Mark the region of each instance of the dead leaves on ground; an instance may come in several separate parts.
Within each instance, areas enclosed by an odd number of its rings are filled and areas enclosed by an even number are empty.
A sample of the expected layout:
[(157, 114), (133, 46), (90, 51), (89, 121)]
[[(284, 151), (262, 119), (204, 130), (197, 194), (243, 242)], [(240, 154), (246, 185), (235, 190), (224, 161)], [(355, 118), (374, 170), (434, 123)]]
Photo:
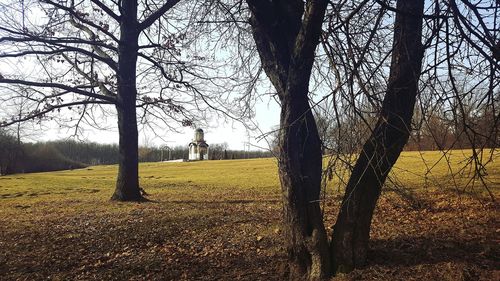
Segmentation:
[[(114, 205), (104, 208), (95, 207), (103, 202), (87, 202), (86, 206), (71, 207), (82, 202), (69, 202), (57, 211), (43, 211), (35, 204), (28, 209), (12, 208), (11, 213), (19, 212), (19, 219), (14, 216), (4, 217), (0, 226), (0, 279), (10, 279), (132, 280), (281, 280), (282, 274), (279, 270), (285, 261), (285, 252), (281, 236), (279, 196), (262, 198), (255, 191), (248, 194), (241, 192), (234, 198), (223, 200), (221, 195), (193, 194), (193, 199), (185, 200), (158, 196), (155, 203), (131, 205)], [(338, 276), (334, 280), (482, 280), (498, 280), (500, 264), (498, 205), (479, 201), (468, 197), (459, 197), (443, 192), (427, 192), (420, 197), (425, 203), (423, 208), (416, 208), (392, 192), (387, 192), (381, 197), (374, 216), (368, 266), (346, 275)], [(333, 225), (339, 203), (338, 198), (328, 197), (325, 214), (327, 227)], [(47, 204), (63, 204), (63, 202), (52, 202)], [(30, 215), (22, 214), (28, 210)]]

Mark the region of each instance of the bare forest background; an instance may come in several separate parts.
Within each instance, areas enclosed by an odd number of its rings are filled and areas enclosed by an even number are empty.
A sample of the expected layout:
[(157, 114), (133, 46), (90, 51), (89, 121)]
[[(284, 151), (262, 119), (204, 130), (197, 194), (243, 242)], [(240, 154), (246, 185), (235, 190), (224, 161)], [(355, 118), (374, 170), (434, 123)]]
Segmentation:
[[(24, 173), (52, 171), (82, 168), (95, 165), (108, 165), (117, 164), (119, 159), (119, 149), (117, 144), (104, 144), (92, 142), (84, 142), (73, 140), (63, 140), (31, 143), (29, 142), (24, 143), (17, 139), (14, 135), (10, 134), (4, 130), (0, 132), (0, 170), (2, 175), (17, 173)], [(139, 149), (139, 162), (158, 162), (188, 158), (188, 146), (161, 147), (147, 146), (141, 146)], [(245, 159), (269, 157), (273, 155), (269, 151), (255, 150), (234, 150), (229, 148), (227, 143), (211, 144), (210, 149), (209, 160)]]
[[(92, 142), (83, 142), (74, 139), (32, 143), (28, 142), (23, 142), (13, 133), (4, 129), (0, 131), (0, 168), (1, 174), (39, 172), (81, 168), (93, 165), (109, 165), (118, 163), (119, 149), (117, 144), (103, 144)], [(455, 117), (451, 110), (434, 110), (431, 114), (424, 115), (421, 108), (417, 104), (412, 126), (413, 130), (404, 150), (409, 151), (425, 151), (459, 149), (469, 149), (477, 147), (494, 148), (500, 143), (500, 135), (495, 134), (495, 114), (490, 107), (478, 105), (471, 100), (466, 106), (466, 116)], [(359, 152), (362, 147), (362, 140), (368, 138), (370, 131), (366, 123), (361, 118), (346, 120), (350, 124), (342, 124), (338, 126), (324, 115), (316, 113), (316, 118), (325, 156), (336, 153), (350, 154), (354, 151)], [(227, 143), (211, 144), (209, 160), (243, 159), (271, 157), (275, 156), (278, 151), (277, 134), (270, 141), (271, 146), (270, 150), (231, 150)], [(139, 150), (139, 162), (156, 162), (188, 158), (188, 146), (163, 146), (159, 147), (151, 146), (141, 146)], [(474, 129), (475, 133), (472, 139), (466, 135), (464, 126), (468, 126)], [(376, 122), (367, 114), (364, 119), (371, 123)], [(355, 133), (359, 134), (357, 138), (350, 137)]]

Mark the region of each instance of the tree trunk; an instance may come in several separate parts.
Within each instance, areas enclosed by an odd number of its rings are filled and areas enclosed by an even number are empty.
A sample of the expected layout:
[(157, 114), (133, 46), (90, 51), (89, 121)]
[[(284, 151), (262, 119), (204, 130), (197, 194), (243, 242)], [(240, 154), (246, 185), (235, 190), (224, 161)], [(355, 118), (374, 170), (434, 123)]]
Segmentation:
[(282, 104), (281, 117), (281, 128), (279, 162), (279, 171), (284, 203), (283, 211), (284, 215), (284, 232), (287, 244), (287, 251), (289, 258), (289, 278), (293, 280), (318, 280), (327, 277), (330, 273), (330, 259), (326, 232), (324, 227), (322, 214), (319, 202), (321, 187), (322, 157), (320, 140), (316, 125), (308, 101), (306, 92), (301, 94), (301, 99), (284, 99)]
[(136, 100), (137, 96), (136, 79), (136, 67), (138, 52), (138, 37), (139, 31), (137, 17), (137, 0), (122, 0), (122, 13), (120, 25), (120, 42), (119, 47), (117, 103), (116, 107), (118, 115), (119, 143), (119, 168), (115, 191), (111, 200), (126, 201), (140, 201), (144, 199), (141, 194), (139, 186), (138, 169), (138, 134), (136, 114)]
[(252, 15), (251, 22), (253, 34), (264, 70), (276, 89), (281, 102), (279, 171), (284, 203), (284, 231), (289, 259), (288, 276), (290, 280), (317, 280), (329, 277), (331, 265), (327, 237), (323, 222), (319, 201), (320, 197), (322, 164), (321, 144), (316, 124), (309, 105), (308, 89), (315, 50), (318, 43), (322, 24), (327, 4), (325, 0), (312, 0), (305, 2), (298, 0), (265, 1), (257, 0), (247, 0)]
[(365, 144), (353, 170), (345, 192), (341, 207), (333, 232), (331, 248), (335, 272), (345, 272), (364, 265), (366, 260), (371, 222), (373, 213), (383, 185), (388, 174), (398, 158), (409, 137), (412, 115), (418, 89), (418, 83), (423, 55), (423, 50), (421, 42), (422, 32), (422, 20), (424, 0), (397, 0), (397, 13), (395, 22), (393, 50), (388, 87), (379, 118), (374, 130)]

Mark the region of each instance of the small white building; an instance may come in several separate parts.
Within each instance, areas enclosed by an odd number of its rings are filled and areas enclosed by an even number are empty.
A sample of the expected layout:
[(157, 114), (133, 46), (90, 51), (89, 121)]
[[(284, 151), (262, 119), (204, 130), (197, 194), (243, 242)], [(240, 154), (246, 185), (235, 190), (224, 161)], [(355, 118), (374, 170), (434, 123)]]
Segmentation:
[(202, 129), (199, 128), (195, 130), (195, 133), (193, 141), (189, 144), (189, 160), (208, 160), (209, 158), (209, 145), (205, 142), (204, 137), (204, 133)]

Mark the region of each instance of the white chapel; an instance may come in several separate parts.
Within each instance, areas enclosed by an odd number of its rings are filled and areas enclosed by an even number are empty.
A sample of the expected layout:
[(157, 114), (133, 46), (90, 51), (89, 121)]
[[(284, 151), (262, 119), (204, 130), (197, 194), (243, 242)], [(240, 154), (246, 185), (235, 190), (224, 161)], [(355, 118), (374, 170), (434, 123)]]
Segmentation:
[(204, 138), (204, 134), (203, 129), (199, 128), (195, 130), (194, 138), (193, 140), (189, 145), (189, 160), (208, 160), (209, 154), (209, 145), (205, 142)]

